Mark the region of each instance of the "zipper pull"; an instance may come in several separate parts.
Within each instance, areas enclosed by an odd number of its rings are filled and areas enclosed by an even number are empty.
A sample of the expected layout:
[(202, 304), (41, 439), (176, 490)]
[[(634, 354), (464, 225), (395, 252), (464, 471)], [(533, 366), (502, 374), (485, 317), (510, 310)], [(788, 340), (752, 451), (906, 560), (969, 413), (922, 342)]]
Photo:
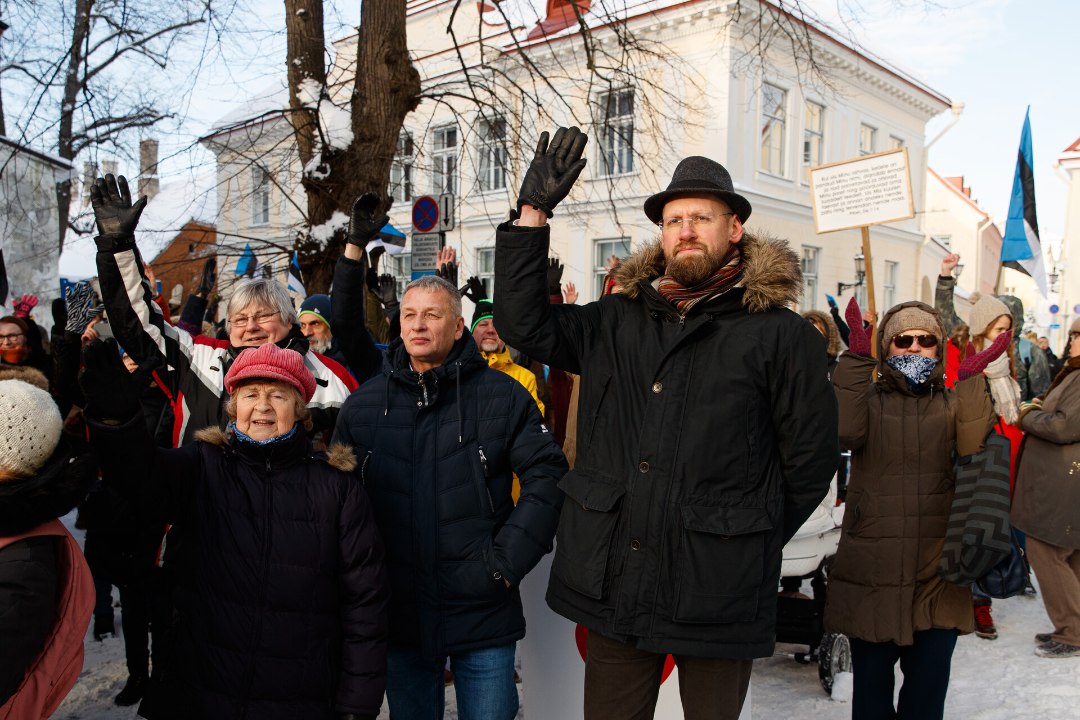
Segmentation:
[(265, 466), (267, 473), (270, 473), (271, 469), (271, 465), (269, 457), (267, 457), (265, 461)]
[(685, 323), (685, 315), (680, 315), (679, 318), (679, 322), (680, 330), (684, 329)]
[(487, 463), (487, 459), (483, 450), (482, 446), (479, 446), (479, 455), (485, 479), (489, 477), (488, 467)]

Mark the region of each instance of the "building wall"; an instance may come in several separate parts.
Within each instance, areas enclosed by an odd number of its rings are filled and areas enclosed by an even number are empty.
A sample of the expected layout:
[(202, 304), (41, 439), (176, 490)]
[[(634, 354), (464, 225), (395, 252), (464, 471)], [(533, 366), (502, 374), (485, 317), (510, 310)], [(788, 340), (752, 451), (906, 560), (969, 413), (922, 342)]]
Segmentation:
[(162, 282), (162, 293), (168, 301), (176, 285), (182, 286), (182, 302), (198, 287), (206, 259), (217, 253), (217, 234), (214, 227), (196, 222), (187, 222), (177, 235), (150, 263), (156, 278)]

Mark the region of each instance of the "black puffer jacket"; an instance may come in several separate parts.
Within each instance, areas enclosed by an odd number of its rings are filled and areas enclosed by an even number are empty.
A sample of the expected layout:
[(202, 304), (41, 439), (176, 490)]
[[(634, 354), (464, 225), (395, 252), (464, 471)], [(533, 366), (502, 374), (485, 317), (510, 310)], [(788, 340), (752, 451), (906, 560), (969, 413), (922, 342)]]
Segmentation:
[(772, 652), (782, 547), (825, 495), (838, 462), (837, 405), (826, 371), (825, 341), (817, 330), (785, 307), (797, 299), (801, 286), (798, 259), (785, 243), (746, 236), (742, 239), (745, 268), (740, 286), (714, 299), (697, 303), (683, 319), (652, 285), (665, 265), (658, 242), (624, 263), (617, 282), (624, 292), (586, 305), (550, 305), (547, 301), (548, 228), (501, 226), (496, 247), (496, 326), (506, 342), (540, 360), (581, 377), (576, 464), (560, 485), (568, 497), (563, 509), (547, 599), (554, 611), (607, 636), (628, 641), (647, 651), (735, 658), (764, 657)]
[[(551, 547), (561, 503), (557, 483), (567, 469), (565, 458), (548, 431), (530, 394), (512, 377), (489, 368), (467, 332), (458, 340), (444, 365), (421, 374), (412, 370), (401, 338), (390, 345), (382, 374), (369, 381), (344, 403), (334, 439), (356, 447), (363, 476), (387, 550), (387, 563), (392, 592), (390, 614), (391, 642), (416, 647), (427, 657), (509, 643), (524, 636), (525, 624), (517, 585)], [(514, 471), (521, 481), (521, 494), (516, 507), (510, 496)]]
[(185, 548), (177, 569), (179, 618), (172, 656), (166, 662), (163, 685), (154, 687), (142, 711), (152, 718), (281, 718), (331, 718), (345, 711), (372, 718), (379, 714), (385, 683), (386, 584), (380, 545), (365, 494), (352, 473), (356, 461), (347, 448), (331, 448), (330, 454), (314, 453), (305, 433), (298, 430), (292, 437), (264, 447), (240, 442), (215, 427), (198, 433), (195, 442), (177, 450), (154, 449), (140, 417), (114, 429), (91, 421), (91, 435), (106, 477), (126, 484), (125, 492), (139, 495), (143, 511), (162, 520), (185, 524)]

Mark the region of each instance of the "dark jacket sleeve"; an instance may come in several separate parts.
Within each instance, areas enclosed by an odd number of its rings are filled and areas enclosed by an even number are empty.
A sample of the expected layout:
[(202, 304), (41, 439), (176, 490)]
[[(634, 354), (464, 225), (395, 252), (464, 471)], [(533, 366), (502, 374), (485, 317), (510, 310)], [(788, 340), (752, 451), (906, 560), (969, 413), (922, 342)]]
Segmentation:
[(847, 450), (860, 450), (865, 443), (867, 431), (869, 399), (873, 389), (873, 379), (876, 368), (876, 360), (855, 355), (845, 351), (840, 357), (832, 378), (839, 410), (839, 442), (841, 447)]
[(179, 321), (177, 323), (177, 327), (184, 330), (193, 336), (202, 334), (202, 323), (205, 316), (208, 305), (208, 300), (193, 293), (188, 296), (183, 307)]
[(384, 553), (369, 502), (360, 483), (350, 478), (340, 514), (341, 594), (343, 631), (342, 664), (335, 706), (336, 712), (375, 717), (379, 714), (385, 688), (388, 623), (387, 616), (388, 586), (384, 564)]
[(85, 401), (78, 383), (78, 376), (81, 364), (81, 337), (73, 332), (65, 331), (56, 335), (52, 344), (53, 364), (53, 390), (61, 402), (62, 411), (70, 410), (71, 405), (81, 407), (85, 406)]
[(376, 374), (381, 366), (381, 355), (366, 328), (365, 308), (367, 289), (365, 276), (367, 267), (365, 262), (353, 260), (342, 256), (335, 265), (333, 285), (331, 291), (332, 331), (352, 373), (360, 384)]
[(580, 374), (587, 340), (599, 324), (602, 314), (601, 303), (595, 302), (584, 305), (553, 305), (549, 302), (547, 271), (550, 228), (546, 226), (539, 228), (518, 227), (505, 223), (498, 228), (495, 261), (496, 281), (494, 303), (498, 310), (495, 317), (496, 328), (506, 343), (534, 359), (571, 373)]
[[(935, 308), (938, 312), (947, 337), (951, 336), (955, 327), (964, 323), (957, 315), (955, 311), (954, 295), (956, 281), (953, 276), (938, 276), (935, 293)], [(981, 330), (972, 329), (972, 333), (980, 332)]]
[(563, 496), (557, 485), (569, 469), (564, 454), (543, 422), (538, 409), (530, 394), (514, 380), (511, 396), (510, 425), (512, 429), (510, 453), (511, 467), (519, 478), (521, 490), (518, 502), (495, 538), (494, 546), (497, 565), (511, 585), (518, 585), (525, 576), (551, 548), (559, 518)]
[(784, 342), (772, 395), (772, 420), (776, 433), (781, 466), (784, 479), (784, 543), (791, 538), (826, 494), (839, 460), (837, 432), (838, 414), (837, 401), (829, 380), (824, 338), (811, 324), (802, 322), (791, 326), (791, 332)]
[(0, 656), (0, 706), (4, 705), (19, 687), (29, 666), (41, 652), (51, 632), (56, 619), (59, 581), (58, 577), (56, 539), (52, 537), (34, 537), (13, 543), (0, 551), (0, 636), (3, 646)]
[(835, 323), (841, 338), (845, 346), (849, 345), (850, 333), (850, 329), (840, 314), (838, 307), (834, 306), (830, 306), (830, 313)]

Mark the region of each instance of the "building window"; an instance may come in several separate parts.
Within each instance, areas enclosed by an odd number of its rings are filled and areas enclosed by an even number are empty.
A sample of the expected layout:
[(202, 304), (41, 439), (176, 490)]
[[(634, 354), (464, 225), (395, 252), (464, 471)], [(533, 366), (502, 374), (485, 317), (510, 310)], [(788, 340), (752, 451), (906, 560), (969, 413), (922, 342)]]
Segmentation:
[(385, 253), (383, 257), (385, 272), (393, 276), (396, 282), (397, 294), (399, 301), (402, 299), (405, 288), (412, 279), (412, 270), (411, 253), (406, 253), (400, 254), (395, 256)]
[(594, 242), (594, 288), (593, 299), (598, 299), (602, 296), (607, 274), (607, 260), (613, 256), (623, 259), (630, 255), (630, 238), (599, 239)]
[(905, 141), (901, 138), (891, 135), (890, 134), (888, 144), (888, 149), (893, 150), (903, 148), (905, 145)]
[(885, 276), (883, 285), (885, 300), (885, 307), (890, 308), (895, 306), (897, 302), (896, 295), (896, 289), (898, 281), (898, 262), (892, 261), (885, 261)]
[(494, 269), (495, 247), (486, 247), (477, 249), (476, 258), (476, 276), (481, 280), (488, 298), (493, 300), (494, 278)]
[(263, 168), (255, 165), (252, 169), (252, 224), (257, 225), (269, 223), (270, 198), (270, 182), (269, 173)]
[(802, 306), (804, 310), (816, 309), (818, 294), (820, 248), (808, 246), (804, 246), (802, 250), (801, 268), (803, 277), (803, 293)]
[(634, 145), (634, 89), (625, 89), (601, 95), (599, 103), (602, 116), (600, 139), (601, 170), (607, 175), (615, 175), (631, 173), (634, 169), (633, 151)]
[(451, 125), (437, 128), (433, 130), (433, 192), (437, 195), (445, 193), (456, 193), (457, 189), (458, 151), (458, 130), (456, 126)]
[(860, 125), (859, 146), (859, 155), (867, 155), (875, 152), (876, 139), (877, 129), (865, 124)]
[(803, 182), (809, 183), (811, 167), (822, 164), (823, 160), (824, 125), (824, 106), (807, 100), (805, 104), (805, 115), (803, 145)]
[(951, 249), (951, 235), (932, 235), (931, 239), (941, 244), (946, 248)]
[(481, 120), (479, 124), (479, 149), (478, 176), (480, 191), (503, 190), (506, 186), (506, 167), (507, 159), (506, 136), (506, 121), (502, 117), (489, 120)]
[(766, 83), (762, 85), (761, 128), (761, 170), (774, 175), (785, 176), (785, 161), (786, 91)]
[(395, 202), (408, 202), (413, 198), (412, 188), (412, 174), (414, 158), (414, 146), (412, 134), (404, 130), (399, 136), (394, 158), (390, 170), (390, 184), (389, 193)]

